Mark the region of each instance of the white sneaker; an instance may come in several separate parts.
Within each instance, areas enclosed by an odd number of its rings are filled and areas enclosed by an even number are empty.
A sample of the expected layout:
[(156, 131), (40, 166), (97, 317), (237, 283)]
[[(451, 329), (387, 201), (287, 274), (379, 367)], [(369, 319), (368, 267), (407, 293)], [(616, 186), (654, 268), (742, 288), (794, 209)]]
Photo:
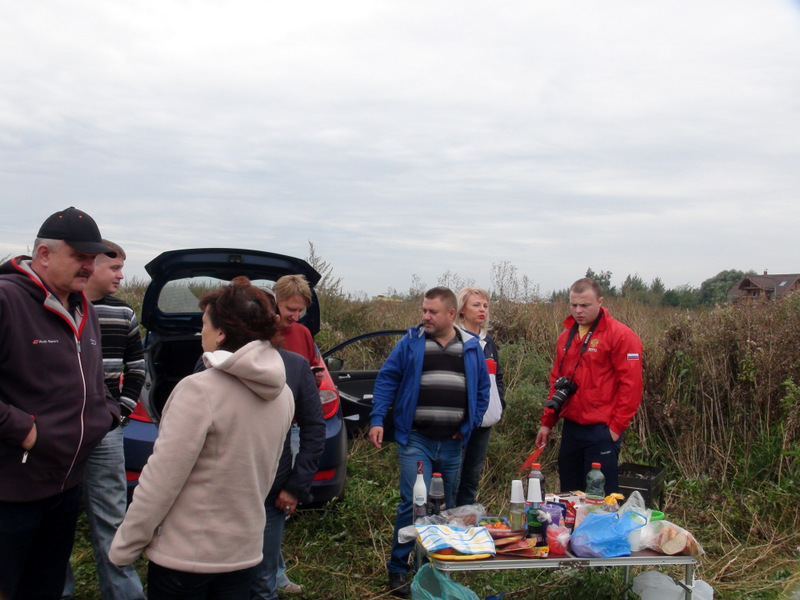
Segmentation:
[(290, 582), (283, 586), (279, 588), (279, 592), (280, 591), (291, 594), (298, 594), (302, 593), (303, 586), (290, 581)]

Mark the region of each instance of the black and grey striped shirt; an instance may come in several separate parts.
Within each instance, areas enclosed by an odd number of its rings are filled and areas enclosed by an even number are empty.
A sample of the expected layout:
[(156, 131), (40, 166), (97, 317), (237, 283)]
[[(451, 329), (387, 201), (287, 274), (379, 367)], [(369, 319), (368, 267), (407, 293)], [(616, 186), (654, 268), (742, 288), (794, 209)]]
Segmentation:
[(444, 439), (452, 437), (459, 430), (466, 415), (468, 405), (462, 341), (458, 332), (455, 337), (443, 347), (431, 337), (426, 336), (425, 353), (413, 429), (424, 435), (436, 439)]
[(145, 380), (145, 365), (138, 321), (134, 310), (124, 301), (109, 295), (92, 303), (99, 321), (102, 337), (102, 352), (105, 381), (114, 398), (119, 401), (122, 414), (126, 415), (133, 411), (138, 400), (140, 392)]

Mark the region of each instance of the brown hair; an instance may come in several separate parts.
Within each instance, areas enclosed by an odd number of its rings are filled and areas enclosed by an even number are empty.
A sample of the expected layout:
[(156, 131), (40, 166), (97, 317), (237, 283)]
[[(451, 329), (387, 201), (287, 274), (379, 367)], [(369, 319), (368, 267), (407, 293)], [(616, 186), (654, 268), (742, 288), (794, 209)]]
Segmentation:
[(312, 295), (310, 287), (307, 281), (303, 275), (295, 274), (280, 277), (275, 284), (273, 288), (277, 301), (282, 302), (287, 300), (294, 296), (300, 296), (305, 300), (306, 306), (310, 306), (312, 302)]
[(203, 296), (198, 304), (202, 311), (207, 311), (211, 322), (214, 327), (221, 329), (225, 336), (221, 349), (233, 352), (250, 342), (256, 340), (268, 340), (273, 337), (277, 330), (277, 318), (266, 292), (252, 285), (247, 277), (239, 276), (232, 280), (231, 284), (217, 289)]
[(428, 290), (425, 294), (425, 298), (431, 300), (438, 298), (448, 310), (452, 309), (456, 309), (456, 296), (449, 288), (442, 286), (438, 286)]
[(115, 243), (109, 240), (103, 239), (102, 243), (111, 249), (104, 254), (110, 258), (119, 258), (126, 261), (126, 254), (122, 247)]
[(578, 294), (586, 292), (590, 289), (594, 291), (598, 299), (602, 297), (600, 285), (593, 279), (589, 278), (582, 278), (573, 283), (570, 289), (570, 291)]

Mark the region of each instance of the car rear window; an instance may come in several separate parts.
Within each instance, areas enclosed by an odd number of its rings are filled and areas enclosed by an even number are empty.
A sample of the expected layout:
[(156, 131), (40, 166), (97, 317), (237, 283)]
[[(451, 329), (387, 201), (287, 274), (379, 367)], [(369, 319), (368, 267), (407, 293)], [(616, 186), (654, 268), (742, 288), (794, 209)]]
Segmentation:
[[(213, 277), (203, 276), (178, 279), (167, 282), (160, 291), (157, 303), (158, 309), (164, 314), (174, 314), (201, 313), (198, 304), (200, 299), (207, 293), (224, 285), (228, 285), (230, 281)], [(275, 282), (267, 279), (251, 280), (254, 286), (272, 290)]]

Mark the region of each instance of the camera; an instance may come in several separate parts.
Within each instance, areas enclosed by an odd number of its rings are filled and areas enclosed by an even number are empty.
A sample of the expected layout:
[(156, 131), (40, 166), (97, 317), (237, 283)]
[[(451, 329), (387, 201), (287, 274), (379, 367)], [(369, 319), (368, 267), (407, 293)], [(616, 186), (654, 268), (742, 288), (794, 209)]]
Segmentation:
[(552, 408), (556, 416), (558, 416), (565, 403), (578, 389), (578, 385), (565, 376), (557, 378), (553, 385), (554, 389), (556, 390), (550, 398), (545, 404), (545, 407)]

